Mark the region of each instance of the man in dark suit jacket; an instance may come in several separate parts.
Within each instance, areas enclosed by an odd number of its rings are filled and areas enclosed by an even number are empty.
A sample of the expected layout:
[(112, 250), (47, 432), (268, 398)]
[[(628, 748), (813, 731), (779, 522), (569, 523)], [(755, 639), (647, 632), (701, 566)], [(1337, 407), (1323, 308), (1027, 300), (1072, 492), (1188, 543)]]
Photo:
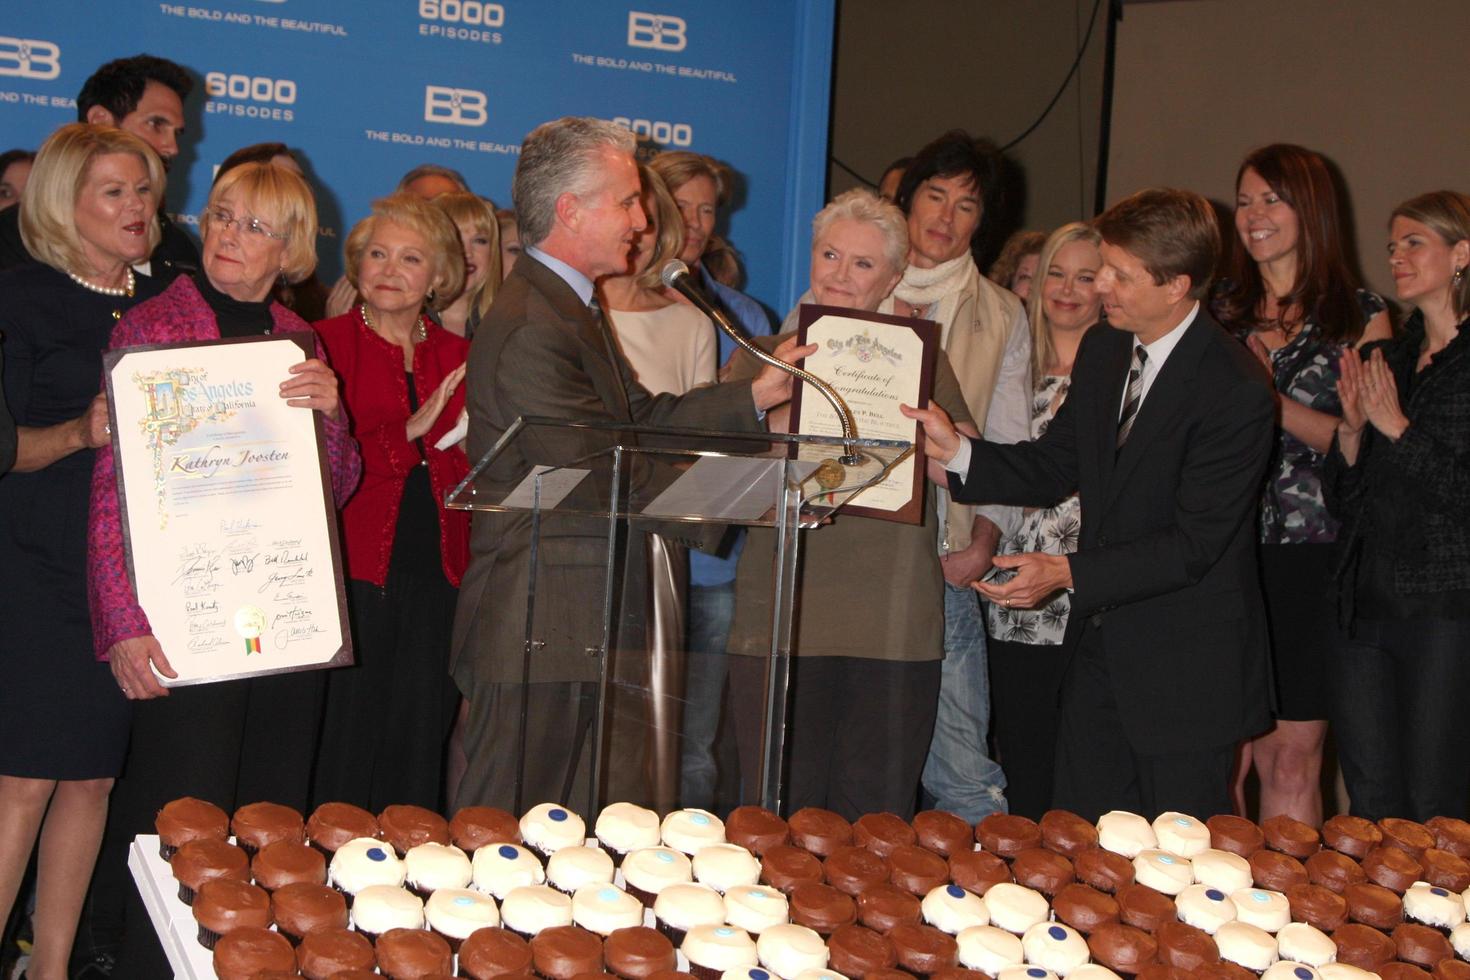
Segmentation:
[(1219, 234), (1208, 202), (1189, 192), (1153, 189), (1124, 200), (1097, 219), (1103, 264), (1098, 283), (1109, 327), (1088, 332), (1075, 359), (1069, 396), (1042, 438), (1006, 447), (960, 438), (940, 412), (913, 412), (925, 422), (932, 475), (947, 479), (956, 500), (1044, 506), (1078, 490), (1082, 513), (1080, 548), (1069, 557), (1032, 553), (994, 559), (1018, 574), (1004, 585), (977, 585), (991, 601), (1026, 608), (1063, 588), (1072, 590), (1071, 659), (1061, 697), (1055, 804), (1091, 819), (1112, 808), (1154, 815), (1170, 809), (1206, 816), (1229, 811), (1228, 783), (1234, 744), (1269, 727), (1268, 650), (1255, 556), (1252, 516), (1273, 438), (1274, 397), (1260, 366), (1200, 308), (1219, 252)]
[[(592, 307), (596, 278), (627, 272), (631, 240), (646, 227), (633, 136), (625, 128), (591, 119), (567, 118), (539, 126), (522, 145), (512, 191), (521, 237), (527, 246), (474, 338), (467, 367), (468, 455), (478, 461), (520, 416), (758, 432), (764, 411), (790, 398), (790, 375), (769, 368), (753, 381), (705, 387), (682, 396), (652, 395), (636, 381), (599, 310)], [(606, 521), (556, 517), (543, 520), (537, 558), (534, 635), (545, 644), (530, 657), (530, 685), (521, 685), (532, 524), (528, 513), (478, 513), (472, 531), (472, 560), (461, 587), (451, 658), (451, 672), (469, 704), (464, 740), (468, 765), (456, 803), (513, 806), (522, 697), (528, 698), (528, 743), (523, 802), (557, 800), (576, 807), (585, 782), (575, 777), (588, 764), (587, 711), (599, 665), (587, 650), (600, 644)], [(569, 464), (611, 444), (605, 433), (539, 428), (527, 431), (484, 473), (478, 487), (503, 494), (521, 483), (535, 464)], [(817, 349), (789, 344), (777, 354), (792, 361)]]

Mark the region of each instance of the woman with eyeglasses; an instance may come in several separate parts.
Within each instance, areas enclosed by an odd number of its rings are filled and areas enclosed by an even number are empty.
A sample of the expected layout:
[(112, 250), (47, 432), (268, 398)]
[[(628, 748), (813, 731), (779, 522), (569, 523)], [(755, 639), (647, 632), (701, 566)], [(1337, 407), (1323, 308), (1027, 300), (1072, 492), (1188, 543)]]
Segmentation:
[[(324, 671), (304, 671), (169, 689), (159, 679), (176, 674), (169, 660), (182, 652), (162, 648), (135, 596), (124, 561), (120, 510), (112, 451), (105, 445), (98, 453), (93, 477), (88, 569), (94, 642), (99, 659), (108, 660), (121, 693), (136, 703), (124, 777), (118, 781), (108, 835), (126, 839), (152, 831), (155, 814), (170, 800), (187, 795), (209, 800), (228, 811), (246, 803), (268, 801), (305, 809), (323, 701)], [(312, 334), (308, 324), (269, 297), (278, 277), (298, 282), (315, 268), (316, 211), (311, 189), (297, 173), (269, 163), (252, 163), (233, 169), (213, 188), (200, 222), (203, 238), (201, 271), (178, 279), (159, 296), (127, 313), (112, 333), (111, 348), (267, 335)], [(291, 366), (278, 391), (290, 406), (321, 413), (333, 491), (339, 507), (356, 487), (361, 464), (339, 401), (336, 376), (320, 355)], [(126, 935), (115, 976), (169, 976), (167, 962), (136, 890), (130, 890)]]

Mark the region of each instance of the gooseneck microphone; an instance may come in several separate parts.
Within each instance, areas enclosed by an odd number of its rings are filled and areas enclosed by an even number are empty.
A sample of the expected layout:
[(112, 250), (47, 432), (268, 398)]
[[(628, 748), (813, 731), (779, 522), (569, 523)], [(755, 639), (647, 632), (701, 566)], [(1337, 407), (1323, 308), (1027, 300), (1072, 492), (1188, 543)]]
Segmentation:
[(660, 279), (665, 286), (676, 290), (708, 316), (739, 346), (763, 363), (774, 366), (814, 387), (831, 405), (838, 415), (841, 424), (844, 454), (838, 461), (847, 466), (858, 466), (864, 461), (852, 445), (858, 437), (855, 422), (850, 411), (838, 393), (828, 383), (803, 369), (787, 363), (759, 348), (734, 327), (725, 315), (694, 282), (687, 264), (674, 257), (661, 268)]

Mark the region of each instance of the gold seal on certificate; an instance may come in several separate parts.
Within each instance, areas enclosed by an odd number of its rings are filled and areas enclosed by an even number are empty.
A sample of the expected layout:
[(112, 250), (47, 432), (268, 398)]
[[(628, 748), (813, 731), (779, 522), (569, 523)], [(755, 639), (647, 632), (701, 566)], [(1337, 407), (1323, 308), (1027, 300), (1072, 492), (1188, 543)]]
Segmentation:
[[(938, 346), (938, 327), (934, 322), (818, 305), (802, 305), (799, 312), (798, 335), (801, 344), (818, 344), (819, 350), (804, 360), (802, 367), (834, 387), (853, 414), (859, 438), (900, 440), (914, 443), (915, 451), (894, 467), (881, 483), (861, 491), (843, 508), (845, 513), (915, 524), (924, 520), (924, 470), (915, 462), (922, 459), (922, 427), (899, 412), (899, 404), (926, 407), (932, 390)], [(797, 380), (793, 391), (791, 431), (809, 435), (841, 436), (841, 421), (828, 403)], [(820, 459), (820, 450), (801, 450), (799, 458), (804, 458)]]
[(309, 336), (256, 338), (131, 348), (108, 353), (104, 359), (129, 575), (153, 632), (179, 676), (171, 686), (352, 663), (334, 506), (317, 412), (289, 406), (277, 393), (291, 366), (312, 355)]

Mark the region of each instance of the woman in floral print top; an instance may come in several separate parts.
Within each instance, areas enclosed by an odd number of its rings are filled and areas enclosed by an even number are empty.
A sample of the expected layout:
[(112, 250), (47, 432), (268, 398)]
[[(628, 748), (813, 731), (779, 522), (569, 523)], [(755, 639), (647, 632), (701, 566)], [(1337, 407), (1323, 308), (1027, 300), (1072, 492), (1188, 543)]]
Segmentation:
[(1263, 489), (1260, 522), (1262, 585), (1267, 605), (1277, 692), (1275, 728), (1242, 746), (1236, 790), (1236, 807), (1244, 812), (1243, 783), (1253, 765), (1260, 780), (1260, 820), (1283, 813), (1315, 826), (1321, 823), (1320, 765), (1326, 730), (1325, 666), (1333, 641), (1335, 620), (1330, 587), (1337, 523), (1328, 515), (1322, 492), (1322, 466), (1341, 412), (1337, 391), (1337, 362), (1342, 350), (1391, 335), (1384, 300), (1360, 288), (1347, 260), (1339, 208), (1340, 194), (1328, 165), (1318, 153), (1298, 146), (1277, 143), (1251, 152), (1238, 170), (1235, 222), (1239, 247), (1231, 250), (1230, 277), (1223, 282), (1213, 305), (1218, 320), (1235, 331), (1273, 377), (1280, 411), (1278, 441)]
[[(1010, 812), (1037, 818), (1049, 809), (1058, 711), (1057, 704), (1064, 663), (1063, 643), (1070, 607), (1070, 594), (1061, 590), (1034, 609), (1014, 609), (987, 603), (994, 739), (1007, 779), (1007, 799)], [(1033, 344), (1031, 437), (1041, 436), (1067, 396), (1073, 360), (1084, 333), (1098, 322), (1102, 303), (1094, 283), (1101, 264), (1098, 234), (1085, 224), (1073, 223), (1054, 231), (1042, 248), (1028, 308)], [(1029, 552), (1069, 554), (1077, 550), (1081, 519), (1079, 497), (1074, 494), (1047, 508), (1027, 508), (1019, 528), (1000, 542), (998, 554)], [(994, 569), (990, 581), (1004, 581), (1015, 573)]]

